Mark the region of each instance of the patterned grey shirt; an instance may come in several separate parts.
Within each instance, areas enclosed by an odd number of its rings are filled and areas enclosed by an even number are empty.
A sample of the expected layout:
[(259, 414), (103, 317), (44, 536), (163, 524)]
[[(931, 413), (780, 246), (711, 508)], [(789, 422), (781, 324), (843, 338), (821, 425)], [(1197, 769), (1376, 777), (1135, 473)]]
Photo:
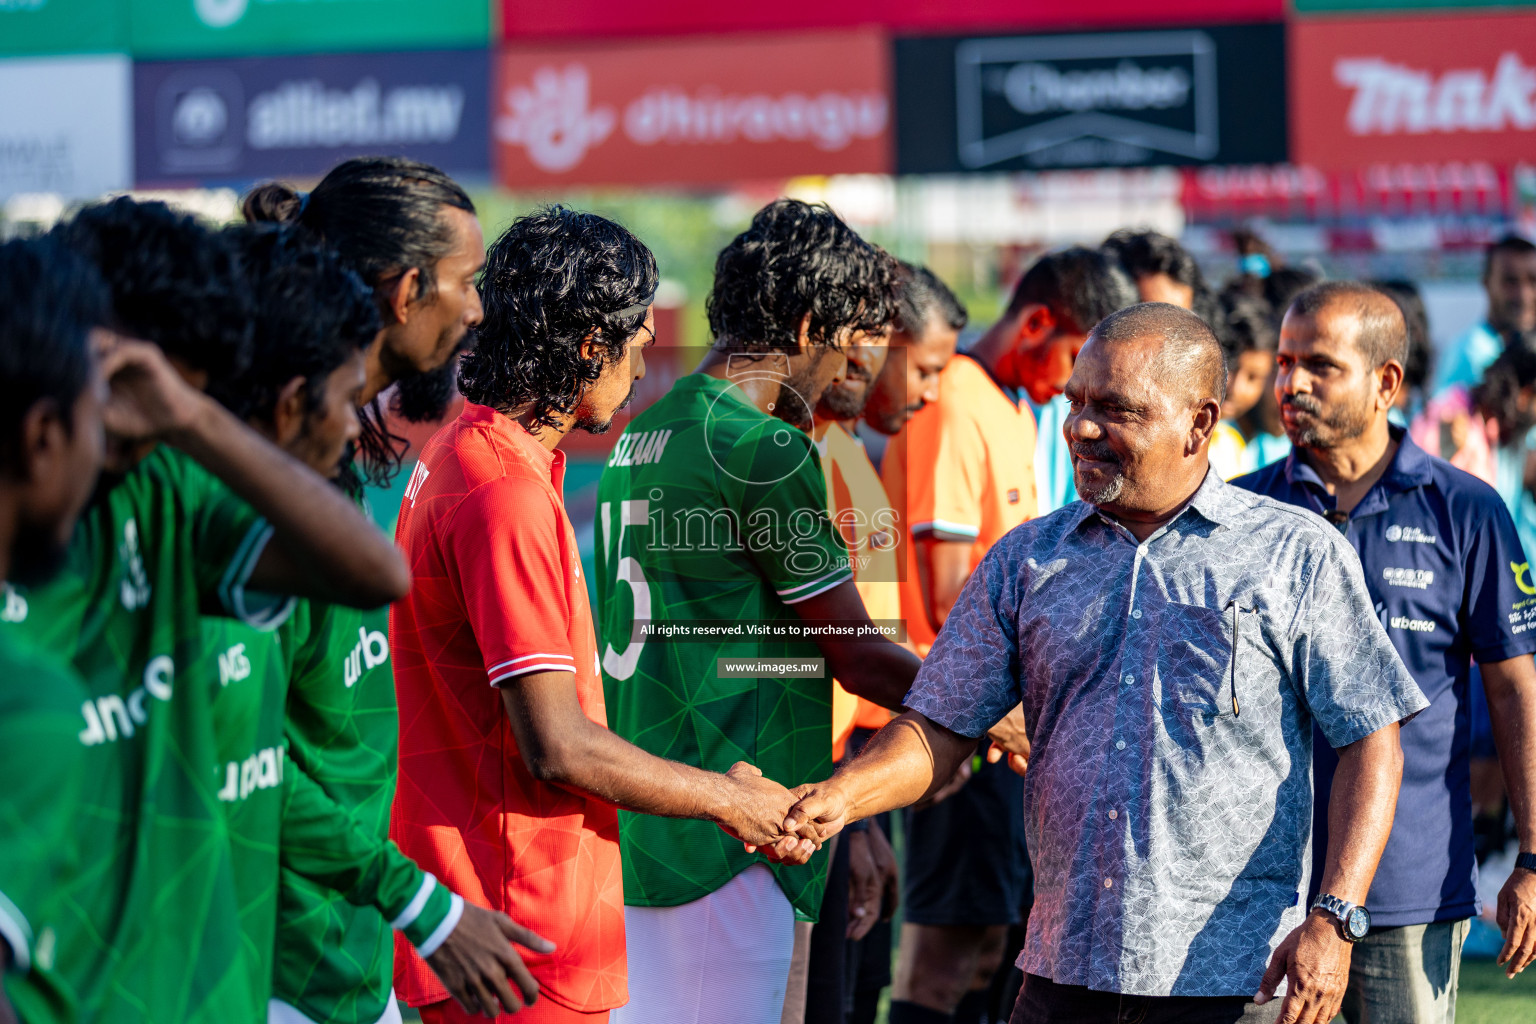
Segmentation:
[(906, 705), (951, 730), (978, 738), (1022, 699), (1033, 745), (1023, 805), (1037, 891), (1019, 968), (1063, 983), (1139, 995), (1252, 995), (1275, 945), (1302, 920), (1310, 854), (1313, 722), (1339, 748), (1428, 706), (1373, 611), (1357, 557), (1337, 531), (1315, 514), (1226, 485), (1212, 472), (1183, 512), (1143, 543), (1082, 501), (1016, 528), (993, 547), (968, 582), (907, 696)]

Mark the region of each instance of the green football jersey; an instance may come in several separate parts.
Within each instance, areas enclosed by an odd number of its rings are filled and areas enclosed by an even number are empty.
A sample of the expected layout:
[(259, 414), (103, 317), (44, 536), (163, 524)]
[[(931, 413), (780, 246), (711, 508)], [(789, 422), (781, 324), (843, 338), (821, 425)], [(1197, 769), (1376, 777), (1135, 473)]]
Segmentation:
[[(0, 940), (10, 947), (10, 969), (5, 988), (23, 1024), (47, 1024), (74, 1020), (73, 997), (56, 970), (58, 898), (76, 864), (78, 834), (76, 825), (85, 763), (77, 736), (84, 690), (74, 672), (44, 655), (22, 648), (10, 634), (0, 635), (0, 777), (6, 781), (0, 788)], [(0, 618), (20, 618), (26, 615), (26, 599), (0, 584)]]
[[(256, 1020), (265, 1020), (269, 998), (275, 995), (315, 1021), (346, 1020), (355, 1003), (359, 1020), (371, 1024), (382, 1016), (391, 987), (394, 921), (416, 945), (428, 942), (451, 910), (452, 897), (387, 839), (396, 739), (393, 686), (387, 667), (387, 606), (368, 612), (299, 600), (293, 613), (277, 631), (260, 631), (232, 618), (208, 617), (203, 620), (203, 673), (219, 681), (212, 711), (219, 755), (214, 767), (219, 799), (228, 812), (234, 874), (243, 937), (242, 956)], [(347, 758), (346, 715), (336, 716), (337, 705), (353, 693), (366, 672), (369, 700), (387, 713), (355, 708), (353, 716), (369, 726), (368, 739), (387, 745), (384, 763), (359, 765)], [(322, 786), (312, 772), (333, 754), (385, 794), (364, 827), (353, 812), (362, 800), (345, 784)], [(362, 940), (350, 930), (278, 935), (280, 915), (294, 887), (301, 887), (307, 911), (326, 910), (321, 923), (358, 919)], [(311, 725), (312, 702), (329, 717), (330, 731), (295, 743), (304, 756), (293, 761), (286, 718), (294, 705)], [(290, 990), (297, 963), (319, 991), (347, 1005), (325, 1007), (315, 995), (300, 1001)], [(315, 680), (335, 676), (334, 692), (313, 693)], [(295, 684), (316, 701), (289, 701)], [(363, 966), (369, 968), (366, 979), (355, 977)]]
[(263, 1021), (267, 1012), (275, 937), (277, 879), (287, 753), (283, 737), (283, 702), (289, 669), (280, 632), (259, 631), (233, 619), (206, 616), (202, 621), (202, 672), (218, 681), (212, 707), (217, 755), (211, 770), (218, 797), (228, 816), (232, 867), (241, 935), (240, 960), (251, 1002), (239, 1015), (231, 1008), (230, 1020)]
[[(848, 551), (828, 518), (824, 478), (812, 441), (805, 433), (757, 409), (732, 385), (703, 373), (680, 379), (667, 395), (637, 417), (616, 444), (598, 485), (597, 581), (605, 694), (610, 726), (619, 735), (654, 754), (720, 773), (744, 759), (786, 787), (821, 780), (831, 773), (831, 679), (725, 675), (717, 663), (724, 658), (818, 658), (815, 642), (782, 636), (774, 627), (799, 624), (793, 604), (852, 579)], [(675, 906), (713, 892), (762, 856), (750, 854), (711, 822), (663, 818), (620, 811), (625, 901), (635, 906)], [(816, 920), (826, 877), (820, 853), (803, 867), (770, 866), (800, 919)], [(647, 622), (656, 625), (734, 624), (740, 631), (712, 638), (644, 636), (637, 631)], [(771, 630), (767, 636), (750, 632), (753, 625)]]
[[(287, 734), (291, 761), (345, 809), (355, 826), (386, 842), (397, 771), (398, 719), (389, 655), (387, 607), (367, 612), (309, 601), (307, 633), (296, 649), (287, 702)], [(383, 1016), (391, 1000), (394, 946), (389, 921), (377, 910), (354, 906), (333, 891), (285, 868), (281, 875), (274, 996), (319, 1024), (372, 1024)]]
[(255, 625), (271, 625), (286, 605), (256, 600), (243, 589), (271, 528), (190, 459), (162, 445), (96, 500), (81, 519), (63, 573), (49, 584), (20, 593), (28, 608), (21, 621), (0, 623), (11, 637), (70, 660), (86, 690), (74, 719), (86, 779), (73, 830), (91, 841), (82, 845), (80, 867), (62, 888), (56, 966), (79, 1000), (79, 1021), (104, 1023), (211, 1024), (230, 1020), (229, 1009), (251, 1004), (239, 965), (238, 910), (225, 814), (218, 798), (211, 707), (217, 681), (197, 674), (203, 612), (241, 615)]
[[(265, 1020), (280, 951), (285, 957), (291, 950), (277, 934), (281, 878), (293, 879), (341, 906), (363, 909), (377, 922), (387, 949), (393, 951), (388, 914), (417, 945), (426, 942), (448, 914), (453, 898), (381, 833), (360, 828), (349, 813), (290, 758), (285, 727), (285, 712), (296, 652), (305, 649), (311, 616), (309, 602), (299, 602), (294, 616), (277, 632), (263, 632), (226, 618), (204, 618), (205, 664), (221, 685), (212, 707), (219, 759), (214, 766), (219, 798), (228, 813), (233, 872), (242, 934), (241, 963), (252, 999), (243, 1017), (231, 1009), (229, 1019)], [(385, 959), (382, 985), (387, 999), (390, 961)], [(427, 897), (407, 913), (423, 891)]]

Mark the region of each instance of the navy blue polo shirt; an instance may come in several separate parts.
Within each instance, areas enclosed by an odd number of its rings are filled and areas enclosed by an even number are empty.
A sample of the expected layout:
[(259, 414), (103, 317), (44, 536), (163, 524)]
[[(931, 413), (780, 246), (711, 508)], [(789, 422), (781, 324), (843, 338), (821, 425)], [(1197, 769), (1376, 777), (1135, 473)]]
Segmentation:
[[(1470, 794), (1470, 661), (1496, 662), (1536, 651), (1536, 586), (1507, 508), (1492, 487), (1422, 450), (1400, 428), (1391, 431), (1399, 447), (1388, 469), (1339, 527), (1360, 557), (1374, 606), (1391, 641), (1431, 705), (1401, 728), (1404, 774), (1392, 831), (1366, 902), (1376, 926), (1395, 926), (1464, 919), (1478, 912)], [(1237, 486), (1326, 515), (1336, 507), (1318, 475), (1294, 451), (1287, 459), (1233, 481)], [(1317, 892), (1326, 853), (1328, 799), (1339, 758), (1320, 737), (1315, 745), (1315, 800), (1312, 889)]]

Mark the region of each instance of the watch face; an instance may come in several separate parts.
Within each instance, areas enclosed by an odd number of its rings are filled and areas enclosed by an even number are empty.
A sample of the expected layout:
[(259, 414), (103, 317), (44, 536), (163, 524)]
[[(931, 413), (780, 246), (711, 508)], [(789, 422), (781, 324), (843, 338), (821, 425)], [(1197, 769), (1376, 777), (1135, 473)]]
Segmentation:
[(1363, 907), (1355, 907), (1347, 916), (1344, 923), (1345, 928), (1350, 937), (1357, 941), (1364, 938), (1369, 933), (1371, 921), (1370, 915), (1367, 909)]

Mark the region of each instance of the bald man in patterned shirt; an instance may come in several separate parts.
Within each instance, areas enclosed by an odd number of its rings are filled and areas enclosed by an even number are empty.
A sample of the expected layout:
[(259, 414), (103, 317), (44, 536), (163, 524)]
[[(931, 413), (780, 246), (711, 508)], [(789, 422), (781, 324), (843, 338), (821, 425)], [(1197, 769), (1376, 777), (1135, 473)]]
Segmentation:
[[(1028, 842), (1036, 874), (1036, 900), (1019, 966), (1027, 976), (1012, 1024), (1136, 1020), (1145, 1022), (1330, 1021), (1342, 1001), (1352, 944), (1369, 926), (1363, 903), (1391, 825), (1402, 762), (1398, 726), (1427, 705), (1376, 619), (1358, 560), (1334, 528), (1308, 512), (1231, 487), (1208, 471), (1207, 445), (1218, 418), (1226, 378), (1216, 338), (1197, 316), (1168, 304), (1146, 303), (1110, 315), (1093, 330), (1066, 389), (1071, 409), (1064, 427), (1081, 501), (1013, 529), (989, 552), (964, 589), (905, 701), (908, 710), (826, 783), (805, 787), (784, 826), (829, 835), (848, 822), (913, 802), (943, 783), (989, 727), (1022, 700), (1033, 746), (1024, 795)], [(1332, 791), (1329, 843), (1318, 902), (1302, 907), (1310, 861), (1313, 722), (1341, 758)], [(1288, 983), (1283, 1004), (1272, 998), (1282, 978)]]

